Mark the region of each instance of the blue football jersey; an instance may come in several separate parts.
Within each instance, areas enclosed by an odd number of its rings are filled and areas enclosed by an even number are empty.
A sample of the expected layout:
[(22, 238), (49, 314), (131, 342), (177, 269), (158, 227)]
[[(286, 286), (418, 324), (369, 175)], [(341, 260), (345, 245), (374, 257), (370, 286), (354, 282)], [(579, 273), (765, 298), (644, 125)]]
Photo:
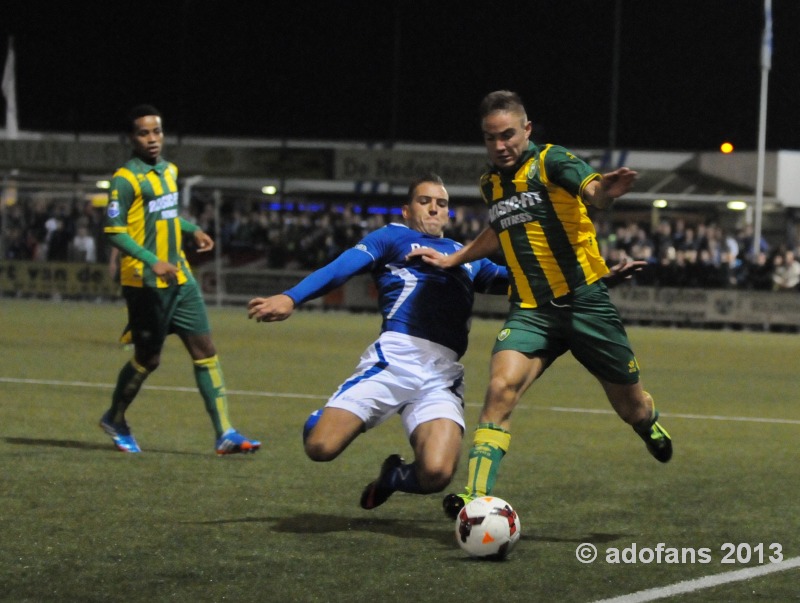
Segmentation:
[(328, 265), (316, 271), (285, 292), (298, 305), (334, 289), (356, 274), (370, 272), (375, 282), (379, 297), (379, 307), (383, 317), (382, 331), (393, 331), (432, 341), (455, 351), (459, 358), (466, 352), (474, 292), (507, 293), (508, 281), (507, 269), (487, 259), (483, 259), (446, 270), (433, 267), (420, 258), (406, 259), (407, 254), (418, 247), (429, 247), (445, 254), (453, 253), (463, 246), (455, 240), (427, 235), (397, 223), (392, 223), (371, 233)]

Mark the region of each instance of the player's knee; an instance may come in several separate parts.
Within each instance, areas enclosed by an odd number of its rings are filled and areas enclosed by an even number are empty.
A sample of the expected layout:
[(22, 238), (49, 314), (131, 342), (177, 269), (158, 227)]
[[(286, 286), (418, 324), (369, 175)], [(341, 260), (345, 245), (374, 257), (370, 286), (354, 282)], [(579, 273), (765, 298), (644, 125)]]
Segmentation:
[(456, 468), (450, 464), (438, 464), (432, 466), (418, 467), (418, 479), (421, 487), (428, 493), (433, 493), (440, 492), (446, 488), (452, 480)]
[(488, 422), (501, 423), (509, 420), (518, 401), (520, 396), (520, 389), (513, 386), (504, 380), (498, 379), (493, 379), (487, 391), (482, 412), (487, 418), (481, 418), (481, 422)]
[(148, 374), (153, 373), (160, 365), (160, 356), (154, 356), (138, 361), (138, 364), (146, 370)]
[(310, 460), (317, 462), (328, 462), (333, 460), (338, 456), (341, 451), (335, 448), (323, 440), (315, 439), (313, 437), (309, 437), (304, 444), (304, 449), (307, 456)]

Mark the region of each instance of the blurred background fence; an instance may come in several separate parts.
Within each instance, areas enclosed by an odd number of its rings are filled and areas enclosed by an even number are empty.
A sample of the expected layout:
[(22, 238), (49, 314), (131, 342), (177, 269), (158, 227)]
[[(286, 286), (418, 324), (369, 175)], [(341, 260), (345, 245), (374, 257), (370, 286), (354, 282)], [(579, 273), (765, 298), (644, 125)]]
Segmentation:
[[(252, 297), (280, 292), (313, 270), (328, 263), (371, 231), (400, 218), (400, 209), (409, 179), (430, 169), (443, 175), (451, 197), (451, 223), (445, 235), (466, 243), (485, 227), (485, 211), (474, 182), (484, 163), (483, 147), (449, 147), (267, 141), (182, 140), (166, 149), (166, 155), (181, 168), (182, 215), (213, 235), (217, 244), (213, 252), (201, 255), (189, 246), (187, 253), (210, 304), (242, 304)], [(592, 212), (602, 252), (610, 264), (624, 257), (645, 260), (648, 267), (612, 293), (628, 322), (708, 326), (721, 325), (796, 329), (800, 323), (800, 265), (797, 261), (800, 203), (792, 188), (781, 188), (781, 170), (792, 169), (779, 152), (771, 159), (760, 238), (755, 241), (753, 188), (746, 186), (748, 157), (722, 159), (687, 153), (612, 153), (588, 150), (581, 154), (600, 171), (626, 163), (641, 173), (633, 192), (617, 201), (612, 211)], [(6, 296), (64, 299), (114, 300), (120, 295), (109, 265), (109, 249), (102, 232), (109, 176), (128, 154), (126, 143), (113, 138), (67, 137), (60, 139), (29, 135), (29, 139), (0, 141), (1, 200), (0, 205), (0, 292)], [(312, 305), (366, 311), (375, 309), (375, 295), (368, 278), (358, 278)], [(506, 311), (504, 299), (480, 296), (476, 304), (477, 314), (501, 316)]]

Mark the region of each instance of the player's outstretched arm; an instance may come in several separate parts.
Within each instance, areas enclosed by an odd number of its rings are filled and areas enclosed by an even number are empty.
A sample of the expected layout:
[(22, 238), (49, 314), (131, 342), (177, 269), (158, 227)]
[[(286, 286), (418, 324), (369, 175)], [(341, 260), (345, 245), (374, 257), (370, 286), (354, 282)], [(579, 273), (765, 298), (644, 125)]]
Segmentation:
[(446, 255), (427, 247), (422, 247), (412, 250), (406, 257), (407, 261), (419, 256), (427, 263), (442, 269), (448, 269), (472, 261), (487, 257), (499, 250), (499, 240), (496, 233), (488, 226), (472, 241), (453, 254)]
[(623, 258), (616, 264), (610, 268), (610, 272), (602, 278), (608, 287), (612, 287), (624, 281), (632, 278), (636, 272), (640, 272), (648, 263), (643, 260), (635, 260), (628, 258)]
[(614, 200), (630, 191), (637, 176), (639, 173), (626, 167), (621, 167), (614, 171), (603, 174), (602, 178), (594, 180), (586, 185), (582, 193), (583, 199), (593, 206), (603, 210), (610, 207)]
[(248, 305), (248, 318), (256, 318), (257, 322), (271, 322), (284, 320), (290, 316), (296, 307), (312, 299), (319, 297), (343, 284), (353, 276), (367, 270), (372, 262), (372, 256), (365, 252), (351, 247), (330, 263), (307, 276), (298, 284), (279, 295), (257, 298), (250, 301)]
[(283, 294), (280, 294), (268, 297), (261, 297), (252, 299), (248, 304), (248, 318), (252, 319), (255, 318), (257, 322), (273, 322), (286, 320), (293, 312), (295, 308), (295, 303), (293, 299), (287, 295)]

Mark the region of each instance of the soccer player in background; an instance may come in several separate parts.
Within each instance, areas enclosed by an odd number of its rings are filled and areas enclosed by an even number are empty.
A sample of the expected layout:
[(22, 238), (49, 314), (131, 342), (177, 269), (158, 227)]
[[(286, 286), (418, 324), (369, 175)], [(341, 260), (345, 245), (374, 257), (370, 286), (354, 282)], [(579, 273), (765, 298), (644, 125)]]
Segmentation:
[(166, 337), (173, 332), (180, 337), (192, 360), (195, 379), (216, 434), (215, 449), (218, 455), (253, 452), (260, 448), (260, 441), (248, 439), (232, 427), (228, 412), (228, 404), (222, 370), (212, 338), (204, 300), (184, 254), (182, 243), (184, 235), (191, 236), (201, 252), (208, 252), (215, 246), (212, 238), (193, 224), (181, 218), (176, 166), (161, 157), (164, 138), (161, 115), (152, 105), (141, 105), (133, 108), (128, 116), (127, 129), (134, 156), (116, 171), (112, 179), (104, 231), (111, 245), (120, 250), (120, 282), (126, 302), (134, 355), (122, 368), (118, 376), (110, 407), (100, 420), (100, 427), (111, 437), (118, 450), (131, 453), (141, 452), (126, 420), (126, 412), (149, 374), (157, 369)]
[(313, 412), (304, 426), (304, 447), (309, 459), (322, 462), (334, 460), (361, 433), (398, 414), (416, 458), (409, 464), (396, 453), (384, 459), (378, 478), (365, 487), (360, 500), (361, 507), (368, 510), (383, 504), (394, 491), (423, 494), (442, 491), (450, 482), (457, 467), (465, 424), (463, 407), (464, 369), (459, 360), (466, 351), (474, 292), (506, 293), (508, 283), (506, 268), (484, 259), (445, 270), (428, 265), (420, 259), (406, 260), (407, 253), (416, 248), (429, 247), (445, 254), (456, 252), (462, 244), (442, 236), (449, 219), (449, 197), (440, 177), (432, 173), (412, 182), (401, 211), (406, 224), (392, 223), (372, 232), (325, 267), (319, 269), (282, 294), (250, 300), (247, 315), (261, 322), (284, 321), (304, 302), (324, 295), (357, 274), (371, 273), (377, 288), (383, 321), (379, 338), (364, 352), (353, 375), (342, 383), (321, 411)]
[(624, 167), (602, 175), (563, 147), (551, 145), (538, 146), (530, 139), (531, 125), (519, 95), (503, 89), (486, 95), (481, 104), (481, 128), (491, 167), (480, 180), (480, 191), (488, 209), (489, 225), (477, 238), (453, 254), (445, 255), (424, 247), (409, 254), (445, 270), (502, 251), (511, 281), (509, 314), (497, 337), (492, 354), (489, 383), (469, 455), (468, 480), (464, 494), (448, 494), (443, 501), (445, 512), (453, 518), (470, 499), (492, 493), (500, 462), (509, 447), (511, 414), (523, 394), (559, 356), (568, 351), (598, 379), (615, 411), (643, 439), (651, 455), (664, 464), (673, 456), (670, 436), (659, 424), (652, 397), (641, 387), (639, 366), (616, 308), (611, 302), (603, 277), (610, 273), (601, 255), (586, 204), (605, 210), (631, 187), (637, 173)]

